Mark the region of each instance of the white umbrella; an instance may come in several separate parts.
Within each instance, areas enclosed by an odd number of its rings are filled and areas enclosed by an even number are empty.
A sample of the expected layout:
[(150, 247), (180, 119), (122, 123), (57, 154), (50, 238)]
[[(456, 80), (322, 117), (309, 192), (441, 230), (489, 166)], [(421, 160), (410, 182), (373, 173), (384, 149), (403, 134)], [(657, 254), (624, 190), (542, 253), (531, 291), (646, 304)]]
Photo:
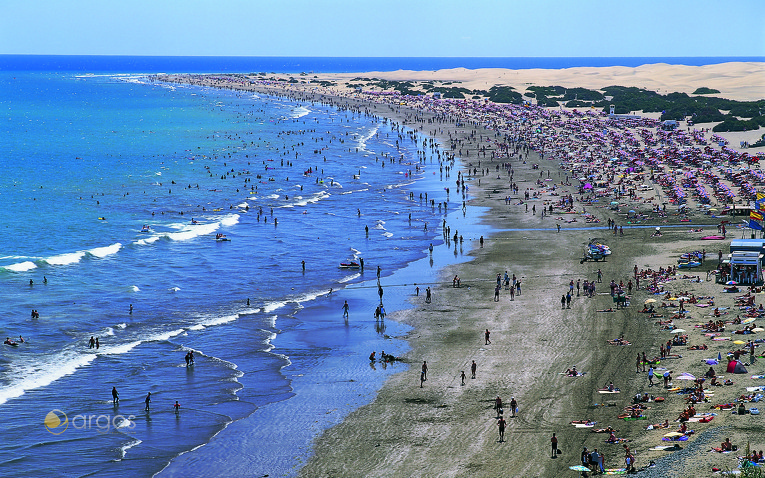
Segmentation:
[(669, 331), (672, 333), (685, 333), (686, 331), (686, 330), (679, 328), (675, 329)]
[(689, 373), (683, 373), (676, 377), (677, 380), (696, 380), (696, 377)]

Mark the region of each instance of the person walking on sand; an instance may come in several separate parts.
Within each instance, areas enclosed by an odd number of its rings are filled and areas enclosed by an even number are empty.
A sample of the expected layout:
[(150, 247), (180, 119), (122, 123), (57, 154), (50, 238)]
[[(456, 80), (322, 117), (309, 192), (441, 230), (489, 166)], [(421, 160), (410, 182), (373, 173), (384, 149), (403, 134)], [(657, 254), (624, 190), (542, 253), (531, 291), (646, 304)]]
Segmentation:
[(464, 371), (465, 370), (461, 371), (461, 385), (463, 386), (465, 385), (466, 375)]
[(346, 300), (343, 305), (342, 307), (343, 313), (343, 317), (346, 318), (349, 316), (349, 305)]
[(561, 299), (561, 308), (564, 309), (565, 309), (566, 300), (566, 296), (564, 294)]
[(602, 273), (601, 269), (598, 269), (597, 274), (597, 281), (598, 283), (602, 283)]
[(511, 413), (511, 417), (516, 417), (518, 408), (517, 400), (513, 397), (511, 397), (510, 406)]
[(497, 422), (499, 434), (499, 441), (502, 442), (504, 441), (504, 436), (506, 424), (506, 420), (502, 417), (500, 417)]
[(639, 353), (637, 354), (636, 365), (636, 373), (640, 373), (641, 365), (641, 357)]
[(475, 380), (476, 376), (477, 365), (475, 361), (476, 360), (473, 360), (471, 366), (471, 378)]
[(491, 344), (490, 337), (490, 332), (487, 328), (485, 331), (485, 345)]
[(428, 368), (427, 363), (428, 362), (424, 361), (423, 362), (421, 369), (424, 380), (427, 380), (427, 376)]
[(513, 301), (514, 301), (515, 292), (515, 288), (514, 286), (510, 288), (510, 300)]
[(556, 458), (557, 456), (557, 450), (558, 440), (555, 433), (554, 432), (551, 438), (551, 448), (552, 458)]
[(494, 296), (494, 301), (497, 302), (499, 301), (500, 288), (500, 284), (495, 287)]
[(151, 392), (148, 392), (147, 396), (145, 398), (145, 410), (148, 411), (150, 410), (151, 394)]

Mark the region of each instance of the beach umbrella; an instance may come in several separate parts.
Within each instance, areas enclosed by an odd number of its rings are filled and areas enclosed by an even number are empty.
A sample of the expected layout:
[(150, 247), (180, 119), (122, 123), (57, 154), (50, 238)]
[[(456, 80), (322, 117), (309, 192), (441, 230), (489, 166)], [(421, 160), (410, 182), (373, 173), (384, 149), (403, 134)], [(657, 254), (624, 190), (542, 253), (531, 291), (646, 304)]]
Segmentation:
[(683, 373), (676, 377), (678, 381), (679, 380), (696, 380), (696, 377), (691, 374), (686, 372), (687, 373)]
[(613, 205), (617, 205), (620, 203), (616, 201), (613, 201), (609, 204)]
[(753, 332), (761, 332), (765, 331), (765, 328), (760, 327), (756, 327), (750, 330)]
[(666, 434), (665, 433), (664, 437), (669, 438), (674, 438), (682, 436), (685, 436), (681, 433), (677, 432), (671, 432)]
[(737, 282), (732, 280), (726, 282), (726, 285), (737, 285)]
[(653, 299), (649, 298), (644, 301), (644, 304), (654, 303), (657, 302), (656, 299)]
[(714, 208), (710, 208), (707, 210), (712, 211), (718, 211), (718, 209)]
[(735, 344), (740, 345), (746, 344), (745, 343), (747, 342), (740, 340), (736, 340), (732, 342)]
[(754, 317), (750, 317), (742, 321), (742, 324), (748, 324), (753, 322), (758, 318)]
[(630, 210), (627, 212), (632, 213), (636, 213), (636, 211), (634, 210)]
[(706, 359), (705, 362), (709, 365), (716, 365), (720, 362), (718, 360), (714, 359)]
[(675, 334), (685, 333), (686, 331), (686, 330), (679, 328), (675, 329), (669, 331), (672, 333), (677, 333)]

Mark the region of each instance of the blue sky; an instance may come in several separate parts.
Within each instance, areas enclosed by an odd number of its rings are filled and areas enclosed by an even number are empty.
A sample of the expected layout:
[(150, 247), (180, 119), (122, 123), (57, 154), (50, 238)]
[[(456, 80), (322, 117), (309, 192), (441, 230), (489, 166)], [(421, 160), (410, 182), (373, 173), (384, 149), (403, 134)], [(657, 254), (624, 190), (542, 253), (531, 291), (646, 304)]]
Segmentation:
[(395, 56), (602, 57), (765, 56), (765, 0), (503, 0), (393, 0), (381, 1), (353, 0), (0, 0), (0, 54), (188, 55), (239, 56)]

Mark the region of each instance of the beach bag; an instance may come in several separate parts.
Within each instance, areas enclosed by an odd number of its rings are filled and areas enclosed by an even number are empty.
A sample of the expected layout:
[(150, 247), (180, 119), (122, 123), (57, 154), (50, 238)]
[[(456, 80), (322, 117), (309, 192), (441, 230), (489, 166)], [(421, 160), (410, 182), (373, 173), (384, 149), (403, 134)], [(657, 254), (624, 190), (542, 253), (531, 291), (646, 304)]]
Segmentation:
[(556, 452), (558, 455), (562, 454), (562, 451), (559, 447)]

